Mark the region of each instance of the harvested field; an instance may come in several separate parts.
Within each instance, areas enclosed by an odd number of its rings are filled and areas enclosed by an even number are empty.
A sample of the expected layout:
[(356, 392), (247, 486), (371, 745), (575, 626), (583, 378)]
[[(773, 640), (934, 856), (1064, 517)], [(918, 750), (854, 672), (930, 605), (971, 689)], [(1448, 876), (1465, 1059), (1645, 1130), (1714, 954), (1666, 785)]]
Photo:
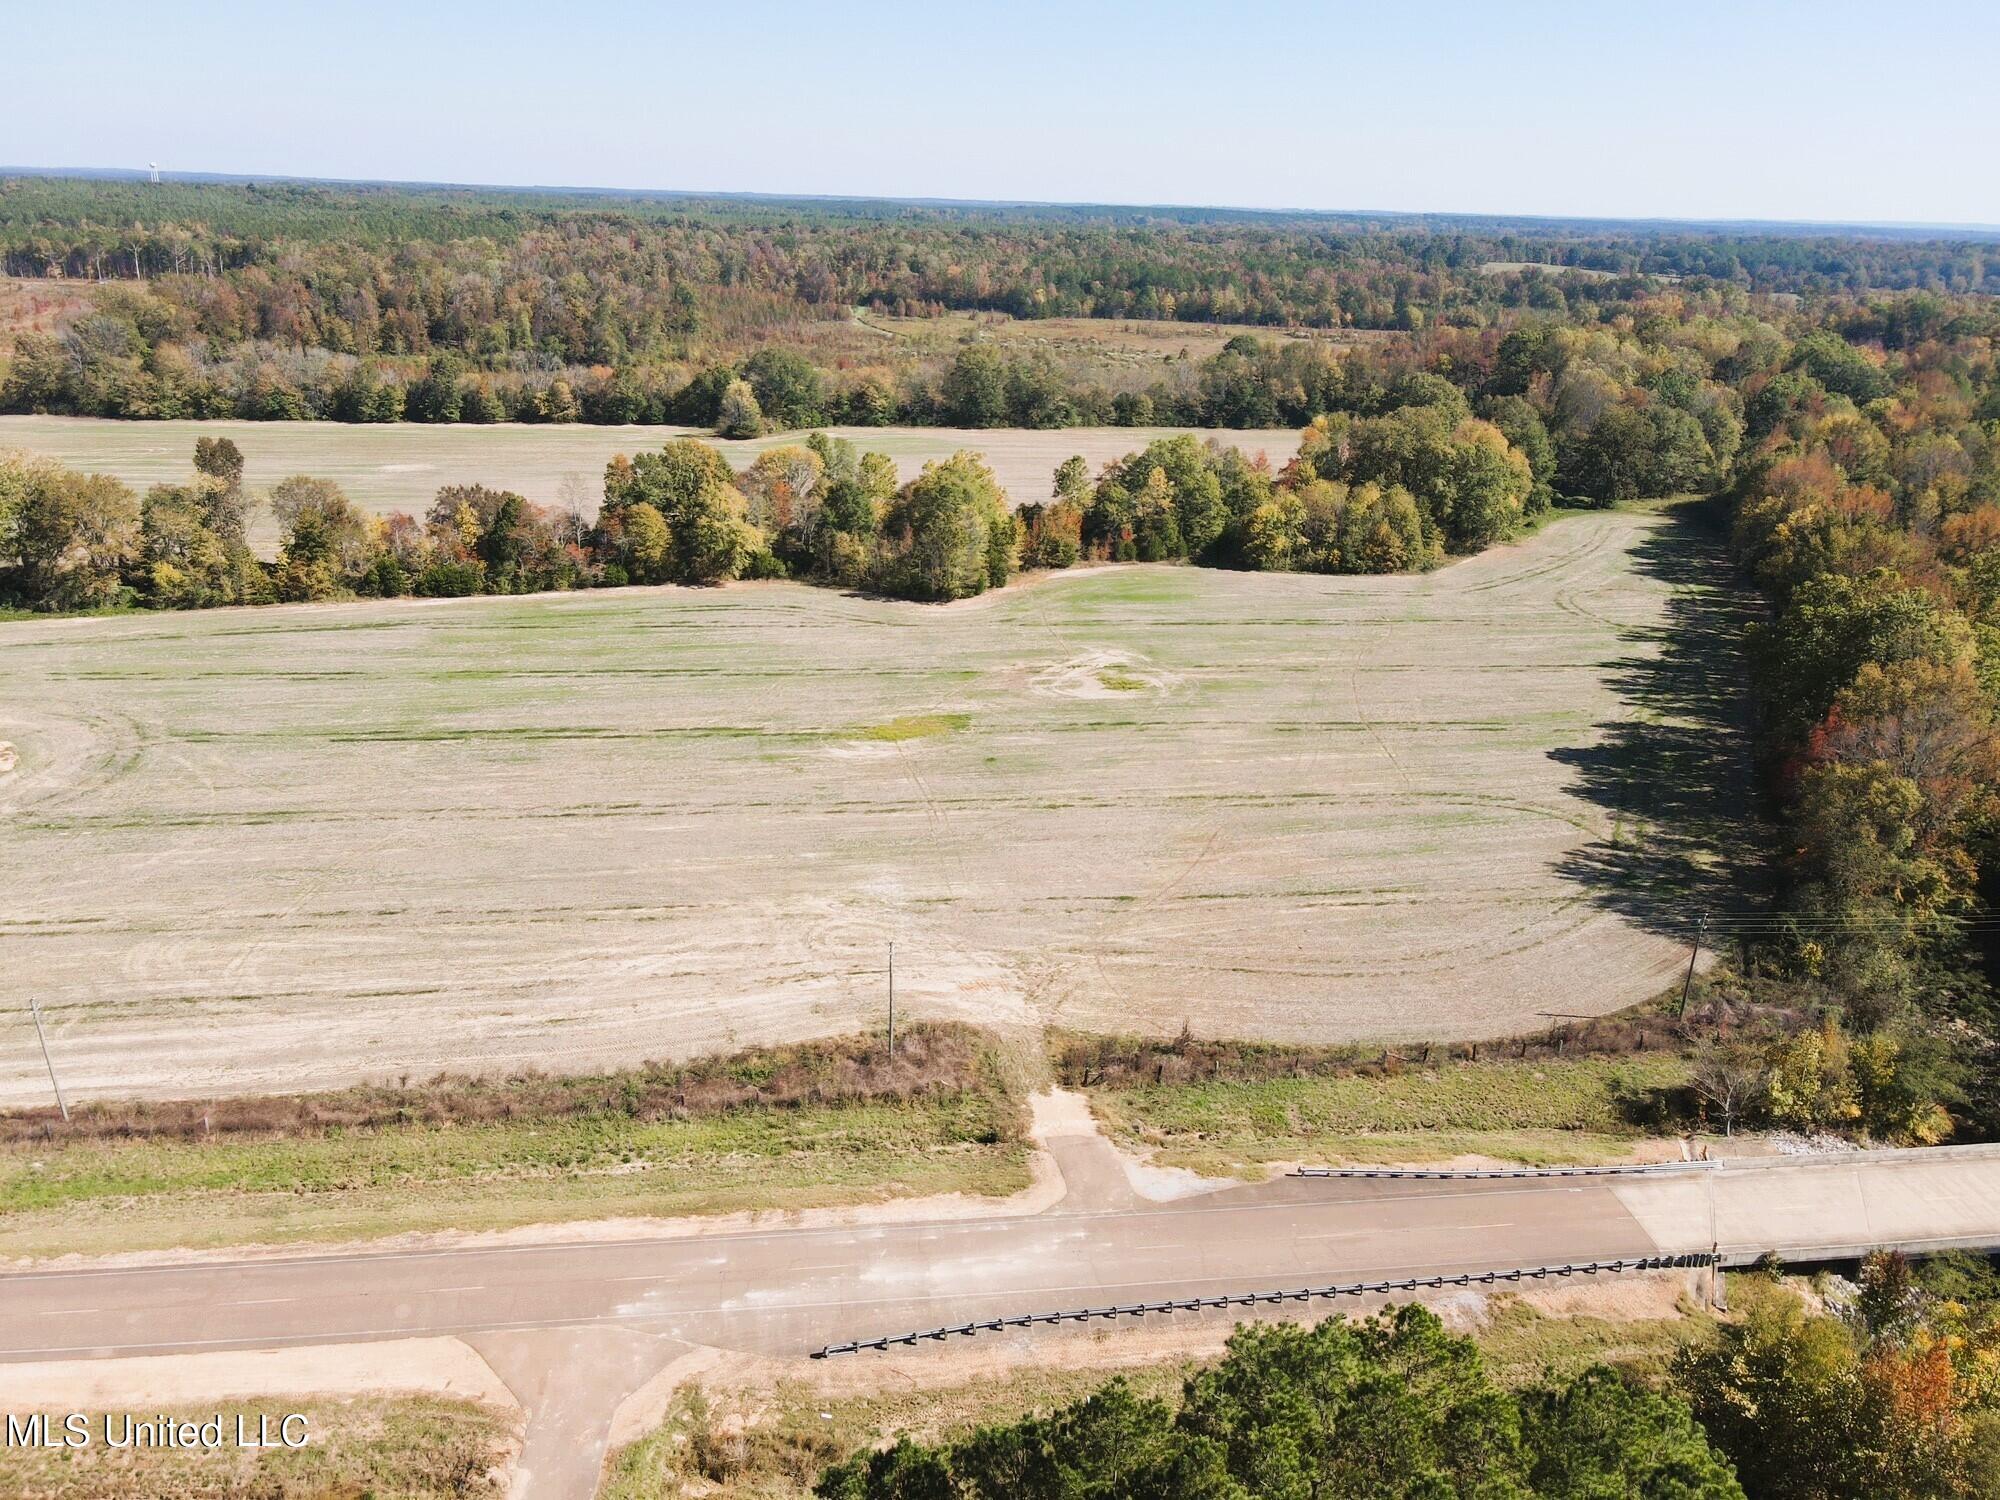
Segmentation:
[[(1553, 278), (1571, 276), (1592, 281), (1608, 281), (1618, 279), (1621, 273), (1609, 270), (1543, 262), (1495, 261), (1482, 263), (1478, 269), (1483, 275), (1502, 275), (1537, 272)], [(1678, 283), (1684, 279), (1681, 275), (1669, 273), (1643, 272), (1649, 280), (1667, 283)]]
[(1590, 280), (1615, 280), (1618, 273), (1608, 270), (1543, 262), (1513, 261), (1483, 262), (1478, 269), (1484, 275), (1500, 275), (1537, 272), (1553, 277), (1571, 275)]
[[(710, 437), (704, 430), (664, 427), (461, 425), (138, 421), (66, 417), (0, 416), (0, 448), (25, 448), (81, 470), (110, 473), (141, 492), (152, 484), (187, 481), (198, 436), (230, 436), (246, 455), (245, 485), (256, 494), (291, 474), (306, 473), (334, 480), (366, 511), (423, 514), (442, 485), (476, 482), (512, 490), (539, 504), (570, 504), (594, 516), (608, 459), (655, 447), (676, 436)], [(1050, 430), (884, 427), (826, 429), (865, 448), (891, 455), (906, 480), (925, 464), (966, 448), (981, 452), (1015, 502), (1046, 499), (1057, 464), (1080, 453), (1094, 468), (1183, 429), (1111, 427)], [(1298, 449), (1295, 430), (1204, 433), (1283, 465)], [(800, 434), (782, 434), (746, 441), (712, 441), (739, 470), (766, 448), (799, 440)], [(278, 535), (267, 509), (252, 518), (251, 543), (268, 556)]]
[[(1726, 575), (1710, 543), (1679, 519), (1601, 512), (1427, 576), (1339, 579), (1144, 566), (1078, 571), (944, 608), (889, 603), (785, 584), (0, 623), (0, 731), (20, 760), (0, 789), (0, 930), (14, 994), (40, 996), (58, 1066), (75, 1095), (293, 1091), (453, 1068), (578, 1070), (879, 1025), (886, 944), (896, 941), (899, 1009), (910, 1016), (1092, 1031), (1302, 1040), (1477, 1037), (1542, 1026), (1541, 1011), (1608, 1012), (1660, 992), (1686, 958), (1678, 924), (1729, 829), (1719, 823), (1741, 755), (1697, 692), (1730, 684), (1727, 631), (1696, 632)], [(25, 1013), (0, 1030), (0, 1102), (44, 1102), (48, 1085)]]

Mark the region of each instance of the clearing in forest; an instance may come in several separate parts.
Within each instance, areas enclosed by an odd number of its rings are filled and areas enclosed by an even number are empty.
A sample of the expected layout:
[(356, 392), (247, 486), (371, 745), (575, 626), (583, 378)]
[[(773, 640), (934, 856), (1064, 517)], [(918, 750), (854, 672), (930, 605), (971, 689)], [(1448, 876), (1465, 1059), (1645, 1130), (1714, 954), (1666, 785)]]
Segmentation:
[[(911, 1013), (986, 1023), (1311, 1040), (1478, 1037), (1538, 1026), (1541, 1012), (1606, 1012), (1658, 992), (1679, 970), (1690, 891), (1713, 875), (1717, 812), (1741, 761), (1726, 722), (1705, 719), (1733, 637), (1689, 635), (1726, 571), (1688, 523), (1651, 515), (1589, 514), (1427, 576), (1336, 578), (1156, 566), (1079, 570), (944, 608), (887, 602), (783, 583), (430, 602), (402, 601), (0, 623), (0, 731), (19, 761), (0, 781), (0, 939), (13, 995), (40, 997), (58, 1064), (77, 1094), (285, 1091), (452, 1068), (571, 1068), (851, 1030), (881, 1021), (885, 950), (895, 940), (899, 1003)], [(42, 1101), (48, 1085), (25, 1012), (0, 1028), (0, 1100)]]

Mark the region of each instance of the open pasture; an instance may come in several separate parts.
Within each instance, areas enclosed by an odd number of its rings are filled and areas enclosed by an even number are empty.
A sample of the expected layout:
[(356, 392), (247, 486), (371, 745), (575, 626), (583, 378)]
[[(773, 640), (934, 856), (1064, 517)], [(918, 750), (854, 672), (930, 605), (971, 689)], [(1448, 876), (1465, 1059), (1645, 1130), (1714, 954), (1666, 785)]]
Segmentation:
[(1342, 579), (1151, 566), (1079, 570), (944, 608), (891, 603), (782, 583), (459, 601), (408, 601), (0, 623), (0, 731), (19, 761), (0, 781), (0, 938), (14, 1014), (0, 1024), (0, 1100), (45, 1100), (48, 1084), (22, 1000), (40, 997), (58, 1065), (75, 1093), (179, 1095), (310, 1088), (453, 1069), (574, 1068), (852, 1030), (881, 1020), (891, 939), (903, 1012), (991, 1025), (1306, 1040), (1481, 1037), (1539, 1026), (1541, 1012), (1608, 1012), (1660, 991), (1687, 956), (1647, 890), (1617, 884), (1620, 855), (1649, 839), (1604, 748), (1661, 711), (1636, 689), (1684, 585), (1662, 576), (1674, 522), (1600, 512), (1426, 576)]
[[(334, 479), (364, 511), (423, 514), (442, 485), (476, 483), (514, 491), (537, 503), (572, 505), (594, 517), (606, 464), (612, 457), (658, 447), (675, 436), (697, 436), (713, 442), (739, 470), (769, 447), (802, 440), (803, 434), (782, 434), (744, 441), (720, 441), (697, 429), (650, 426), (542, 426), (142, 421), (62, 417), (0, 416), (0, 448), (26, 449), (81, 470), (110, 473), (141, 493), (152, 484), (187, 481), (197, 437), (226, 435), (237, 443), (246, 458), (245, 486), (255, 494), (296, 473)], [(863, 447), (891, 455), (904, 479), (914, 478), (924, 464), (967, 448), (982, 453), (1015, 503), (1047, 499), (1054, 470), (1066, 457), (1081, 453), (1093, 468), (1183, 429), (1114, 427), (1052, 430), (890, 427), (827, 429)], [(1215, 432), (1212, 436), (1282, 465), (1297, 451), (1298, 433), (1280, 430)], [(268, 556), (278, 536), (267, 508), (252, 517), (251, 543)]]
[(1116, 375), (1141, 370), (1149, 379), (1157, 376), (1162, 363), (1184, 358), (1197, 361), (1217, 355), (1232, 338), (1245, 334), (1264, 343), (1317, 342), (1337, 348), (1390, 341), (1398, 335), (1381, 330), (1281, 327), (1253, 324), (1083, 317), (1015, 318), (1002, 312), (950, 312), (921, 317), (898, 316), (867, 309), (855, 309), (853, 325), (881, 340), (893, 340), (892, 348), (949, 360), (969, 337), (988, 340), (1011, 352), (1041, 352), (1117, 385)]

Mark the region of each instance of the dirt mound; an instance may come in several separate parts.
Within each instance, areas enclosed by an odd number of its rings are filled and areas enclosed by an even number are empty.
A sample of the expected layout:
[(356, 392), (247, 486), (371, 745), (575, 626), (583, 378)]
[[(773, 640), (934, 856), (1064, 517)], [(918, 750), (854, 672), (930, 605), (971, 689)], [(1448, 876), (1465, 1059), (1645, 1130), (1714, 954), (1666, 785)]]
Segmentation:
[(1092, 649), (1036, 672), (1030, 684), (1033, 691), (1048, 696), (1091, 699), (1108, 699), (1170, 691), (1176, 679), (1133, 653), (1107, 649)]

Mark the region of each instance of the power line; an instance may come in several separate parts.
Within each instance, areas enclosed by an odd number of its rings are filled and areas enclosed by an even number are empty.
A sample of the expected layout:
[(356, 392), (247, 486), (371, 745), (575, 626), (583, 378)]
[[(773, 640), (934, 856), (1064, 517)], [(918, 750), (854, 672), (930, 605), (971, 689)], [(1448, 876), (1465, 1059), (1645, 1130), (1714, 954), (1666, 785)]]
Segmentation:
[(1705, 914), (1698, 918), (1691, 948), (1683, 991), (1680, 1001), (1678, 1013), (1682, 1018), (1686, 1015), (1697, 959), (1707, 927), (1707, 919)]
[(57, 1103), (64, 1123), (70, 1123), (70, 1114), (54, 1068), (37, 1002), (34, 996), (30, 995), (29, 1002), (36, 1031)]

